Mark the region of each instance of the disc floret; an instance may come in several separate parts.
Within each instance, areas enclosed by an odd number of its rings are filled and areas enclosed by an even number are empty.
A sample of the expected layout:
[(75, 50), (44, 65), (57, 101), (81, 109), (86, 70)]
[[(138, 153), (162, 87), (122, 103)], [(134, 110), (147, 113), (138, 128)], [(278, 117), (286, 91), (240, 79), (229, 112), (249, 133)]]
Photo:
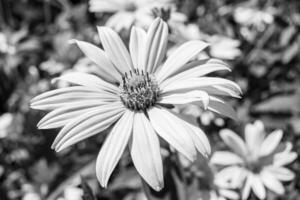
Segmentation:
[(121, 90), (120, 96), (121, 100), (126, 107), (132, 110), (139, 111), (139, 110), (143, 110), (144, 111), (153, 106), (154, 106), (158, 98), (159, 94), (159, 88), (154, 76), (148, 73), (138, 69), (133, 69), (135, 70), (131, 70), (122, 77), (122, 82), (120, 86), (120, 90)]

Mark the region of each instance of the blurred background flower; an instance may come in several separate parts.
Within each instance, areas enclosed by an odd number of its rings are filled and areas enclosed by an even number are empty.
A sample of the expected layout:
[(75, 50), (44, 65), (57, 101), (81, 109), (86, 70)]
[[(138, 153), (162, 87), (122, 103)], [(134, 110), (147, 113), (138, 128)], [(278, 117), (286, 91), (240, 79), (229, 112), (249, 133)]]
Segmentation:
[(247, 124), (245, 128), (245, 142), (235, 133), (230, 130), (225, 129), (220, 132), (220, 135), (223, 140), (233, 152), (227, 151), (218, 151), (214, 153), (211, 159), (211, 162), (218, 165), (222, 165), (227, 167), (222, 172), (224, 180), (228, 179), (234, 187), (242, 187), (242, 199), (248, 199), (251, 189), (259, 199), (265, 199), (267, 195), (265, 187), (278, 195), (282, 195), (284, 192), (284, 187), (280, 181), (292, 181), (295, 177), (295, 173), (283, 166), (290, 164), (297, 158), (297, 154), (291, 151), (291, 144), (283, 145), (280, 144), (283, 134), (282, 130), (276, 130), (272, 132), (266, 137), (263, 123), (260, 121), (256, 121), (252, 124)]

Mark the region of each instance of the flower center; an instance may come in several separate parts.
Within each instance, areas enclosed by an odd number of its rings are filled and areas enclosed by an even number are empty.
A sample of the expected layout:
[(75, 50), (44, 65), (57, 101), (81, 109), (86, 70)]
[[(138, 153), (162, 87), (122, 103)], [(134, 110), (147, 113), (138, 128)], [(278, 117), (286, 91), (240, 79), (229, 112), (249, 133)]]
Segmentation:
[(246, 165), (248, 169), (255, 173), (259, 173), (261, 171), (262, 167), (263, 167), (261, 162), (260, 161), (260, 160), (255, 159), (257, 160), (252, 159), (254, 160), (250, 160), (246, 161)]
[(126, 107), (132, 110), (138, 111), (141, 110), (145, 111), (147, 109), (151, 107), (155, 104), (157, 99), (159, 95), (159, 88), (157, 83), (153, 75), (151, 75), (147, 72), (137, 69), (133, 69), (135, 70), (130, 70), (128, 74), (126, 72), (125, 74), (122, 78), (122, 82), (120, 85), (120, 91), (121, 89), (120, 96), (121, 100)]

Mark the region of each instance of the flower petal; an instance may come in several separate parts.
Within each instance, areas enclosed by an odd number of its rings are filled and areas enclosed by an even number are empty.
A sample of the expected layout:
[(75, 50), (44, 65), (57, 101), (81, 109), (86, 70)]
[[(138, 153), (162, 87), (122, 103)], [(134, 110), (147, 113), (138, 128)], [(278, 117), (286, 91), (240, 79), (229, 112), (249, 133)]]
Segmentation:
[(113, 83), (120, 82), (122, 76), (108, 58), (103, 50), (87, 42), (81, 41), (76, 41), (76, 42), (78, 46), (81, 50), (89, 59), (95, 63), (98, 68), (100, 77), (108, 81)]
[(251, 186), (253, 190), (253, 191), (258, 198), (261, 199), (265, 199), (266, 197), (266, 190), (260, 177), (261, 176), (259, 176), (255, 174), (254, 173), (251, 177)]
[(89, 74), (85, 73), (77, 72), (71, 72), (54, 79), (53, 78), (53, 82), (56, 82), (57, 80), (61, 80), (69, 82), (75, 84), (84, 86), (89, 87), (95, 88), (107, 91), (113, 93), (118, 93), (119, 90), (118, 87), (107, 82), (94, 75)]
[(149, 121), (143, 113), (137, 112), (134, 117), (133, 133), (131, 147), (131, 156), (134, 164), (136, 168), (139, 173), (143, 178), (153, 189), (158, 191), (164, 187), (163, 179), (163, 169), (162, 160), (160, 152), (160, 146), (158, 137)]
[(284, 192), (284, 188), (280, 181), (273, 176), (273, 174), (272, 174), (267, 170), (263, 170), (260, 174), (261, 179), (266, 187), (277, 194), (282, 195)]
[[(165, 80), (162, 84), (165, 85), (173, 84), (175, 82), (182, 80), (191, 78), (195, 78), (203, 76), (216, 71), (224, 70), (231, 71), (229, 67), (226, 64), (219, 60), (215, 59), (208, 59), (210, 60), (205, 60), (204, 64), (203, 61), (197, 65), (190, 68), (188, 66), (188, 69), (179, 73), (172, 77)], [(186, 64), (189, 65), (190, 63)]]
[(203, 156), (208, 157), (211, 153), (211, 147), (208, 139), (204, 132), (198, 127), (195, 126), (189, 123), (186, 123), (187, 128), (191, 129), (190, 130), (189, 133), (192, 138), (196, 148)]
[(293, 152), (285, 152), (283, 153), (279, 153), (274, 155), (273, 165), (274, 164), (276, 166), (282, 166), (287, 165), (293, 162), (297, 157), (298, 156), (297, 153)]
[(170, 55), (164, 64), (158, 72), (156, 77), (157, 77), (158, 82), (160, 83), (172, 75), (184, 65), (194, 57), (200, 52), (208, 46), (208, 44), (204, 42), (196, 40), (192, 41), (190, 41), (183, 44)]
[(261, 146), (260, 151), (260, 156), (266, 156), (270, 154), (275, 151), (276, 147), (279, 145), (280, 141), (282, 138), (283, 134), (282, 130), (278, 130), (274, 131), (269, 135), (266, 137)]
[(147, 72), (151, 73), (155, 72), (158, 67), (161, 63), (162, 60), (166, 54), (166, 50), (168, 41), (168, 26), (162, 19), (158, 18), (156, 18), (149, 28), (147, 34), (147, 38), (145, 56), (145, 68)]
[(263, 123), (260, 121), (256, 121), (252, 124), (247, 124), (245, 127), (245, 138), (246, 144), (253, 154), (254, 156), (258, 156), (259, 150), (263, 141), (265, 136), (264, 127)]
[(229, 165), (233, 165), (242, 164), (243, 162), (242, 158), (241, 158), (237, 155), (231, 152), (227, 151), (216, 151), (212, 156), (210, 161), (214, 164), (221, 165), (225, 165), (225, 166)]
[(208, 107), (209, 103), (209, 96), (206, 92), (197, 90), (193, 91), (192, 91), (184, 93), (174, 93), (176, 94), (168, 93), (166, 94), (162, 93), (160, 99), (159, 98), (159, 103), (166, 104), (186, 104), (194, 102), (198, 102), (201, 101), (203, 106), (206, 109)]
[(80, 103), (85, 104), (90, 101), (97, 101), (100, 103), (107, 103), (117, 101), (119, 100), (118, 96), (114, 94), (108, 92), (93, 88), (90, 88), (82, 86), (73, 86), (75, 87), (70, 87), (62, 88), (46, 92), (39, 95), (35, 97), (31, 100), (31, 107), (35, 109), (44, 110), (51, 110), (59, 108), (65, 106), (70, 106), (74, 103)]
[(117, 68), (122, 74), (128, 73), (128, 71), (133, 69), (133, 66), (130, 55), (123, 42), (117, 33), (110, 28), (106, 27), (98, 27), (98, 31), (100, 38), (101, 42), (106, 53), (107, 53), (111, 60)]
[(221, 78), (209, 77), (199, 77), (201, 78), (196, 78), (184, 79), (173, 84), (166, 85), (162, 84), (160, 85), (160, 89), (161, 89), (163, 93), (176, 92), (180, 92), (190, 90), (204, 90), (208, 87), (215, 86), (213, 87), (220, 86), (232, 91), (232, 93), (237, 93), (241, 94), (242, 93), (240, 87), (235, 83), (226, 79)]
[(145, 59), (144, 54), (146, 42), (146, 33), (143, 29), (135, 27), (134, 26), (131, 30), (130, 41), (129, 47), (132, 60), (133, 64), (136, 69), (143, 70), (145, 71), (145, 64), (144, 66)]
[(160, 108), (154, 107), (148, 111), (150, 121), (155, 131), (165, 140), (178, 151), (188, 158), (189, 160), (194, 161), (196, 156), (196, 153), (194, 144), (192, 139), (188, 133), (183, 123), (181, 122), (183, 121), (166, 110), (162, 108)]
[(96, 163), (96, 172), (97, 178), (102, 186), (102, 187), (106, 187), (110, 176), (116, 166), (122, 155), (128, 143), (130, 137), (132, 133), (132, 130), (134, 114), (131, 110), (127, 110), (115, 125), (112, 130), (107, 137), (98, 155)]
[(226, 189), (219, 189), (219, 192), (221, 196), (226, 197), (226, 199), (237, 200), (239, 199), (239, 194), (236, 192), (232, 190)]
[(229, 105), (224, 101), (221, 99), (216, 97), (210, 96), (209, 101), (208, 109), (212, 111), (221, 115), (223, 115), (230, 118), (234, 120), (238, 120), (236, 114), (235, 110)]
[(251, 180), (252, 174), (250, 173), (248, 173), (247, 177), (246, 175), (246, 180), (244, 185), (242, 189), (242, 200), (247, 200), (250, 194), (251, 190)]
[(248, 153), (248, 151), (244, 142), (237, 134), (232, 131), (228, 129), (224, 129), (220, 131), (220, 135), (222, 139), (228, 146), (229, 147), (238, 155), (239, 155), (243, 158), (246, 158)]
[(65, 126), (63, 128), (59, 133), (52, 144), (52, 148), (55, 148), (56, 151), (60, 151), (65, 148), (84, 139), (101, 132), (107, 128), (115, 122), (122, 115), (125, 110), (124, 106), (118, 102), (117, 103), (113, 103), (96, 108), (92, 111), (82, 115), (76, 118), (69, 123)]
[(78, 102), (67, 105), (54, 110), (42, 118), (37, 125), (39, 129), (49, 129), (62, 127), (75, 118), (85, 113), (89, 112), (102, 105), (107, 104), (100, 101), (86, 101), (86, 103)]
[(175, 112), (170, 112), (182, 120), (182, 122), (186, 127), (188, 129), (188, 133), (189, 133), (193, 141), (196, 148), (204, 157), (208, 158), (208, 157), (211, 153), (211, 148), (210, 143), (205, 133), (197, 126), (196, 122), (193, 121), (190, 116), (186, 115), (179, 114)]
[(295, 177), (295, 173), (292, 171), (288, 169), (283, 167), (269, 166), (265, 168), (268, 170), (269, 174), (270, 173), (277, 179), (281, 181), (290, 181), (294, 179)]

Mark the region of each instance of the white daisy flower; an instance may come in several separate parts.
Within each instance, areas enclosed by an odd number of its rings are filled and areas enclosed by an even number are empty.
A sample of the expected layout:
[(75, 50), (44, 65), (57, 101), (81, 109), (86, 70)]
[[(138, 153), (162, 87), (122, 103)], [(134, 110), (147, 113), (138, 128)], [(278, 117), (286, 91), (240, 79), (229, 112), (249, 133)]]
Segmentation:
[(134, 24), (140, 27), (149, 27), (153, 20), (153, 16), (152, 9), (155, 8), (161, 8), (165, 6), (170, 6), (173, 1), (171, 0), (89, 0), (89, 11), (97, 13), (114, 13), (108, 20), (105, 25), (112, 28), (118, 32), (123, 29), (128, 29)]
[(99, 76), (77, 72), (69, 73), (56, 79), (67, 81), (76, 85), (47, 92), (34, 98), (31, 104), (32, 108), (43, 110), (53, 110), (39, 122), (38, 127), (44, 129), (63, 127), (56, 138), (52, 146), (57, 152), (84, 139), (101, 132), (109, 127), (114, 125), (99, 153), (96, 165), (97, 176), (102, 186), (106, 187), (110, 176), (127, 145), (129, 144), (131, 156), (136, 169), (148, 184), (154, 189), (158, 190), (163, 187), (163, 174), (159, 140), (158, 135), (166, 141), (176, 150), (193, 162), (197, 150), (204, 155), (210, 154), (211, 149), (206, 135), (197, 127), (188, 123), (168, 110), (175, 104), (186, 104), (191, 103), (202, 104), (204, 108), (235, 118), (234, 110), (223, 101), (219, 96), (229, 96), (238, 97), (241, 91), (238, 85), (231, 81), (221, 78), (206, 77), (207, 74), (218, 70), (228, 70), (227, 66), (220, 61), (208, 60), (189, 62), (193, 57), (209, 45), (201, 41), (191, 41), (182, 45), (164, 62), (168, 38), (168, 25), (157, 17), (150, 27), (147, 33), (142, 29), (134, 27), (131, 31), (131, 36), (129, 46), (129, 53), (118, 34), (108, 27), (98, 27), (99, 34), (104, 50), (86, 42), (75, 41), (87, 57), (97, 64)]
[(281, 195), (284, 193), (284, 187), (280, 181), (290, 181), (294, 179), (295, 175), (292, 171), (284, 167), (286, 165), (292, 162), (296, 159), (297, 155), (296, 153), (291, 151), (292, 146), (289, 142), (284, 149), (279, 144), (283, 134), (281, 130), (275, 130), (266, 137), (263, 124), (261, 121), (257, 121), (253, 124), (247, 124), (245, 128), (245, 142), (235, 133), (227, 129), (222, 130), (220, 134), (222, 139), (230, 148), (234, 152), (224, 151), (218, 151), (214, 153), (211, 159), (211, 163), (228, 166), (222, 170), (223, 178), (230, 181), (235, 186), (243, 186), (242, 195), (242, 199), (247, 199), (249, 196), (251, 188), (255, 195), (260, 199), (266, 199), (266, 188), (275, 193)]

